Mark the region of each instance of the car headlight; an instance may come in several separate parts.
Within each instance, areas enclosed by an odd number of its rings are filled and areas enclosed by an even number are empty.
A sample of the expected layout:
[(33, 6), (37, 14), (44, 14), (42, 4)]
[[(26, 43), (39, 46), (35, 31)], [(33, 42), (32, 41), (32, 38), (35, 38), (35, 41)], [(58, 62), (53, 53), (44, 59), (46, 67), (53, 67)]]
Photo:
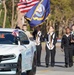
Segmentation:
[(11, 55), (0, 55), (0, 61), (8, 60), (15, 59), (17, 57), (13, 54)]

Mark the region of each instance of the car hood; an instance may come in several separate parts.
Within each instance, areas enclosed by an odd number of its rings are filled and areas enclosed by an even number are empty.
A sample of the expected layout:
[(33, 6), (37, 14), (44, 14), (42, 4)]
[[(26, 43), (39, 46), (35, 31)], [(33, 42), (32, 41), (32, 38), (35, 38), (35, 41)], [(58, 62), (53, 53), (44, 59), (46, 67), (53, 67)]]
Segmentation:
[(10, 54), (14, 53), (14, 54), (18, 52), (22, 49), (19, 45), (0, 45), (0, 55)]

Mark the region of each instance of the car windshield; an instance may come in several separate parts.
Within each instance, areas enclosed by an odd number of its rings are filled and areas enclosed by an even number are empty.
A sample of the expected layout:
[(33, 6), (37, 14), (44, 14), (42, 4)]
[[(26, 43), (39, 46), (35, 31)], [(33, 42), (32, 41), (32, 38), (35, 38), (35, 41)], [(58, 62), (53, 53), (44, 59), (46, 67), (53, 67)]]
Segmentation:
[(0, 30), (0, 44), (17, 44), (16, 37), (11, 33), (13, 32), (1, 32)]

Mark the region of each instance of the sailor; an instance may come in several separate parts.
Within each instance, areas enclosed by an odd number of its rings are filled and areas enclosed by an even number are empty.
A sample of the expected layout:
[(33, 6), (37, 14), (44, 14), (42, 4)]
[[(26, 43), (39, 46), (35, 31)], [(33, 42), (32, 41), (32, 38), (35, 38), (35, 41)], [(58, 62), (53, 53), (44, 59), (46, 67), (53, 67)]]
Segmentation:
[(50, 25), (49, 30), (46, 36), (46, 58), (45, 56), (46, 67), (49, 67), (49, 58), (51, 54), (51, 66), (54, 67), (55, 63), (55, 59), (56, 47), (56, 41), (57, 43), (56, 35), (54, 31), (54, 27), (52, 25), (51, 27)]
[(40, 39), (42, 34), (40, 29), (41, 28), (37, 27), (37, 31), (36, 40), (35, 39), (36, 43), (37, 55), (37, 66), (41, 66), (41, 52), (42, 48), (41, 41)]

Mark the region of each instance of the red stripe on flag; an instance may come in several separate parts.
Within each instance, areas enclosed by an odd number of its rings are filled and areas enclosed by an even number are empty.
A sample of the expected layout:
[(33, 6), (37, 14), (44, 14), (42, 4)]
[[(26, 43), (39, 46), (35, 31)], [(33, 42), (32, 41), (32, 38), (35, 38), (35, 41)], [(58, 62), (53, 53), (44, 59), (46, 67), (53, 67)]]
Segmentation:
[[(40, 1), (38, 0), (33, 0), (30, 2), (25, 2), (26, 1), (24, 0), (24, 2), (20, 2), (17, 4), (17, 5), (19, 9), (22, 13), (28, 12), (34, 5), (35, 7), (35, 3), (36, 4)], [(23, 0), (21, 0), (21, 1), (22, 1)]]
[(37, 3), (39, 2), (37, 0), (36, 2), (32, 2), (27, 4), (23, 3), (18, 4), (18, 8), (20, 8), (24, 7), (24, 8), (28, 6), (33, 6)]
[(19, 0), (19, 2), (25, 2), (27, 0)]
[(25, 9), (33, 7), (35, 4), (28, 6), (23, 7), (25, 6), (23, 6), (18, 9)]
[(24, 4), (30, 4), (40, 2), (38, 0), (37, 1), (29, 2), (20, 2), (17, 4), (18, 6)]

